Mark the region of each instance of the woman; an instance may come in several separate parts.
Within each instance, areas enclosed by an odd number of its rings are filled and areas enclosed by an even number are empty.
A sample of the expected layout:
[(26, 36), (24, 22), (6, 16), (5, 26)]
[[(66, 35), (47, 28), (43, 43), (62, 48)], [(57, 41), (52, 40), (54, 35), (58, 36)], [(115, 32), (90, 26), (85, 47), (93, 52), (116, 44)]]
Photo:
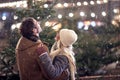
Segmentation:
[[(42, 63), (42, 66), (41, 66), (43, 70), (47, 73), (46, 75), (51, 79), (49, 80), (75, 80), (76, 68), (75, 60), (74, 55), (74, 53), (72, 49), (72, 45), (77, 41), (77, 35), (73, 30), (67, 29), (61, 29), (59, 33), (56, 37), (56, 41), (52, 48), (50, 55), (50, 58), (49, 56), (44, 48), (40, 47), (37, 52), (38, 52), (41, 63)], [(39, 52), (42, 52), (42, 54), (40, 53)], [(51, 74), (48, 74), (49, 72)], [(62, 78), (63, 76), (65, 77), (63, 78)], [(65, 76), (63, 75), (67, 75)], [(47, 65), (49, 66), (46, 66)]]

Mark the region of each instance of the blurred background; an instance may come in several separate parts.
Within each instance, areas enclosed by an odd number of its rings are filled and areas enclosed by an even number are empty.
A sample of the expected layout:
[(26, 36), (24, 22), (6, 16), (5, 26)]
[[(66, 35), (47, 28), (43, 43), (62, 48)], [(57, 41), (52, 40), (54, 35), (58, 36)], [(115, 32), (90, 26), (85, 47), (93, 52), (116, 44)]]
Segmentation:
[[(77, 66), (77, 73), (78, 71), (77, 77), (78, 77), (83, 80), (87, 80), (85, 76), (86, 76), (90, 79), (89, 75), (90, 76), (101, 76), (106, 80), (107, 75), (107, 79), (118, 80), (119, 80), (120, 76), (120, 44), (120, 0), (0, 0), (0, 60), (0, 73), (1, 79), (6, 80), (19, 80), (19, 75), (15, 65), (16, 64), (15, 55), (15, 50), (16, 44), (20, 36), (19, 33), (19, 27), (23, 18), (28, 17), (34, 17), (40, 24), (43, 29), (43, 33), (40, 33), (40, 37), (43, 41), (47, 43), (49, 48), (49, 50), (54, 42), (55, 33), (56, 34), (60, 29), (64, 28), (67, 28), (75, 30), (78, 35), (78, 41), (75, 43), (74, 48)], [(100, 77), (92, 77), (95, 78), (102, 78)]]

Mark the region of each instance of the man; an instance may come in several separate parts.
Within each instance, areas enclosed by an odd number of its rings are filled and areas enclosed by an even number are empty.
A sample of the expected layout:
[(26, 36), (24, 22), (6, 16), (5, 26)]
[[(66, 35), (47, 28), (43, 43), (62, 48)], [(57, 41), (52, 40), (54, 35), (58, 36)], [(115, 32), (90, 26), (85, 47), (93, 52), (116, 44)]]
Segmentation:
[(39, 34), (42, 30), (40, 26), (37, 21), (33, 18), (29, 17), (29, 18), (24, 19), (22, 23), (21, 22), (20, 31), (21, 37), (18, 42), (16, 48), (16, 57), (18, 69), (19, 70), (20, 80), (47, 80), (44, 75), (41, 69), (40, 64), (39, 58), (37, 54), (36, 53), (36, 49), (41, 46), (44, 47), (47, 52), (48, 52), (48, 50), (47, 46), (45, 46), (39, 38)]

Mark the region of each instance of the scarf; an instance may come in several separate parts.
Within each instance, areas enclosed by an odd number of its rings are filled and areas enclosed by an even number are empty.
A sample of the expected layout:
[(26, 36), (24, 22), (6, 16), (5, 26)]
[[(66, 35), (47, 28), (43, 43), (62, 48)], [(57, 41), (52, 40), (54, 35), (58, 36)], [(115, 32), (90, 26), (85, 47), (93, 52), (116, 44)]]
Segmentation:
[(32, 35), (28, 35), (26, 36), (22, 36), (25, 37), (30, 40), (35, 42), (40, 38), (38, 36)]

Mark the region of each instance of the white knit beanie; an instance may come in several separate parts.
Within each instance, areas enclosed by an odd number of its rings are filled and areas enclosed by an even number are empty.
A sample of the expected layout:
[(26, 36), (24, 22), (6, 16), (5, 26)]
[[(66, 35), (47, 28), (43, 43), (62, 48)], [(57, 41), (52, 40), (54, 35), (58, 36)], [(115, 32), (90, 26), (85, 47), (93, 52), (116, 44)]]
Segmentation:
[(61, 29), (60, 32), (60, 40), (64, 46), (70, 46), (76, 42), (77, 38), (78, 38), (76, 33), (75, 32), (75, 31), (68, 29)]

